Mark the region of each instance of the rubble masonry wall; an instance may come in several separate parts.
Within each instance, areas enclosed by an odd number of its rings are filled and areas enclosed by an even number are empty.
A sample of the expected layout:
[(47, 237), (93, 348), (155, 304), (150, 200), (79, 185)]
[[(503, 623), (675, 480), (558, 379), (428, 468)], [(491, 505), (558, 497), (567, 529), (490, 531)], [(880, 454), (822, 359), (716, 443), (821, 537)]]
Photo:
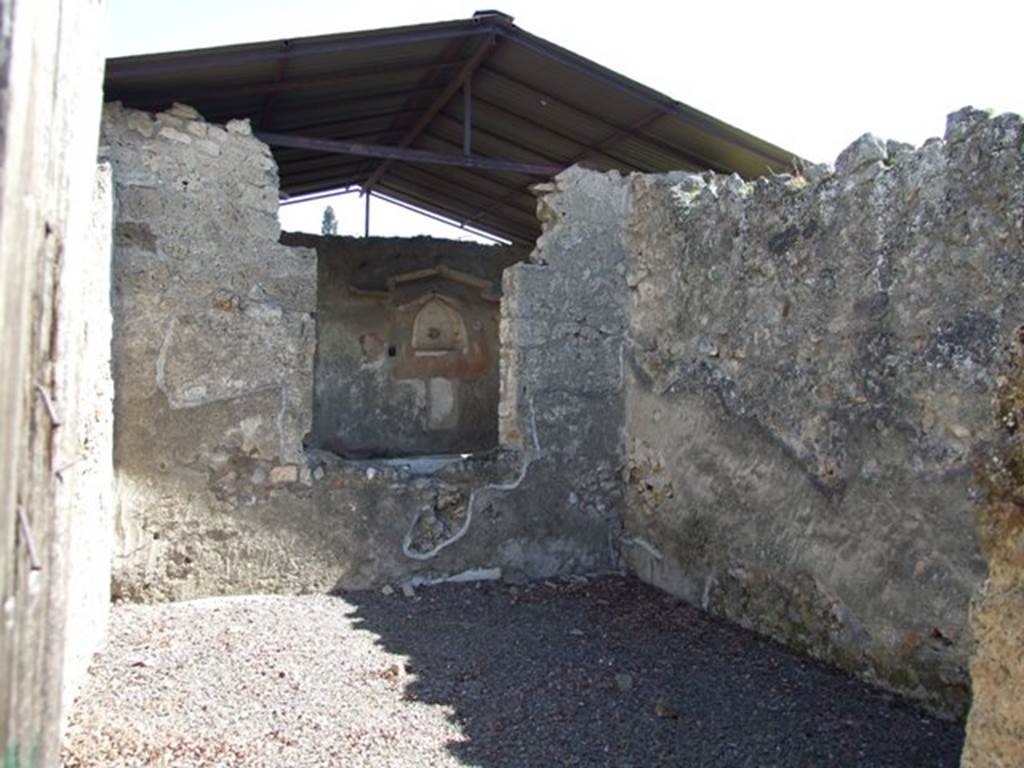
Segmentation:
[(983, 485), (978, 475), (979, 456), (1001, 436), (992, 407), (997, 384), (1006, 373), (1024, 316), (1024, 180), (1020, 118), (965, 111), (951, 116), (945, 140), (931, 140), (918, 149), (865, 136), (841, 154), (836, 165), (746, 183), (735, 177), (676, 175), (635, 178), (630, 273), (630, 371), (626, 408), (628, 490), (623, 555), (638, 575), (705, 608), (951, 714), (963, 715), (970, 701), (968, 661), (972, 646), (967, 609), (987, 573), (974, 528)]
[[(215, 584), (245, 584), (256, 590), (263, 582), (265, 565), (292, 562), (288, 537), (261, 526), (277, 487), (299, 479), (303, 437), (310, 428), (313, 353), (315, 342), (316, 262), (313, 250), (278, 245), (276, 167), (267, 147), (251, 136), (246, 123), (212, 126), (184, 105), (156, 117), (108, 103), (102, 124), (101, 151), (112, 161), (116, 198), (113, 267), (115, 410), (115, 462), (119, 495), (118, 528), (119, 550), (114, 569), (115, 594), (183, 596), (217, 590)], [(296, 562), (280, 576), (283, 583), (300, 567)]]
[[(118, 489), (118, 551), (114, 565), (114, 597), (137, 600), (163, 600), (232, 593), (324, 591), (472, 576), (516, 580), (609, 569), (615, 552), (609, 526), (618, 525), (616, 455), (618, 432), (595, 427), (585, 435), (566, 425), (580, 421), (618, 423), (621, 410), (621, 347), (611, 344), (595, 362), (593, 381), (575, 374), (596, 333), (578, 322), (562, 322), (558, 334), (577, 341), (565, 356), (557, 338), (545, 345), (535, 329), (568, 315), (616, 311), (616, 344), (622, 344), (624, 292), (611, 304), (564, 259), (505, 270), (505, 284), (559, 285), (560, 301), (518, 299), (502, 334), (529, 347), (517, 359), (530, 362), (522, 377), (525, 448), (493, 450), (466, 460), (347, 458), (317, 447), (314, 425), (317, 288), (317, 255), (313, 247), (290, 247), (279, 243), (276, 166), (268, 148), (252, 137), (246, 121), (214, 126), (182, 104), (156, 116), (110, 104), (105, 109), (102, 145), (113, 166), (117, 207), (113, 258), (116, 466)], [(489, 289), (471, 276), (480, 268), (455, 264), (454, 282), (477, 293)], [(433, 291), (450, 292), (453, 272), (425, 276)], [(321, 238), (289, 235), (285, 240), (327, 248)], [(522, 255), (509, 249), (498, 261), (504, 266)], [(327, 313), (325, 330), (338, 331), (337, 320)], [(321, 370), (321, 397), (331, 375)], [(620, 404), (608, 408), (605, 391)]]

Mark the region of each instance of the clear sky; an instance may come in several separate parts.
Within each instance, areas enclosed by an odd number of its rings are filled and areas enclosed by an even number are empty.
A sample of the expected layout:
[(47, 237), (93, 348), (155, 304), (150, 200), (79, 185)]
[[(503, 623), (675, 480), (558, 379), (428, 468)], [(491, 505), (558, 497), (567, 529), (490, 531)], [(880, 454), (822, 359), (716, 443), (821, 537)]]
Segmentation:
[[(495, 5), (481, 2), (384, 0), (113, 0), (108, 51), (114, 56), (305, 36), (470, 17), (475, 10), (495, 7), (515, 17), (515, 24), (810, 160), (831, 162), (846, 145), (865, 131), (917, 144), (943, 133), (945, 114), (965, 105), (1024, 113), (1024, 3), (1019, 0), (973, 0), (969, 2), (878, 0), (800, 2), (795, 0), (612, 3), (503, 0)], [(385, 203), (373, 202), (373, 234), (412, 234), (416, 231), (450, 237), (460, 235), (456, 229), (384, 211)], [(318, 230), (324, 202), (282, 208), (284, 227)], [(362, 233), (362, 203), (353, 194), (333, 203), (344, 233)]]

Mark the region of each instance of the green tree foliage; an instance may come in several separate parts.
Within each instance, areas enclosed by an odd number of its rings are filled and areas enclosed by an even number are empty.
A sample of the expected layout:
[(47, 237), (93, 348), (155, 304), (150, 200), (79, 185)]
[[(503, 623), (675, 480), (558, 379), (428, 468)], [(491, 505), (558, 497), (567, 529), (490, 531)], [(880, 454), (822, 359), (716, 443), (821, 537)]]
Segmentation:
[(322, 235), (337, 235), (338, 231), (338, 223), (334, 212), (332, 206), (327, 206), (324, 210), (322, 221), (321, 232)]

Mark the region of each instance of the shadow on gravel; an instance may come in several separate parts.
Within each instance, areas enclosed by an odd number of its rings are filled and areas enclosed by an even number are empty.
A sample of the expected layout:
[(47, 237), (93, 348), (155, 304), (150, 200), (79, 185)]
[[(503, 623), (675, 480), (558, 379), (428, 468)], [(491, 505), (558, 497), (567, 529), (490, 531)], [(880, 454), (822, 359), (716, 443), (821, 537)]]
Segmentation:
[(932, 718), (888, 695), (784, 650), (743, 630), (715, 620), (631, 578), (608, 577), (585, 582), (549, 582), (520, 588), (497, 584), (439, 586), (419, 589), (414, 598), (376, 593), (346, 593), (360, 628), (375, 633), (386, 650), (407, 656), (410, 679), (405, 698), (452, 707), (466, 740), (447, 747), (464, 765), (497, 768), (529, 766), (716, 766), (870, 767), (957, 766), (963, 737), (962, 726)]

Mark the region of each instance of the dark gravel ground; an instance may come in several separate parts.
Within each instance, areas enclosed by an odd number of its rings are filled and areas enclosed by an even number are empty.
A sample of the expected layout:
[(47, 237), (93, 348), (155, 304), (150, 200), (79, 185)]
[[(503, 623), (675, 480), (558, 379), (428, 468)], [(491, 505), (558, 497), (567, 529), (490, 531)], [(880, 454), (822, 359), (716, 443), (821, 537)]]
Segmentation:
[[(408, 656), (419, 681), (409, 685), (408, 696), (432, 703), (455, 703), (460, 729), (469, 737), (455, 751), (465, 764), (492, 768), (520, 766), (837, 766), (957, 766), (962, 745), (963, 727), (932, 717), (880, 691), (694, 609), (633, 579), (609, 577), (582, 583), (547, 583), (532, 588), (441, 586), (423, 592), (420, 602), (398, 602), (380, 595), (351, 595), (363, 627), (377, 634), (388, 649)], [(615, 675), (630, 675), (632, 686), (623, 692)]]
[[(202, 733), (190, 732), (190, 760), (151, 757), (161, 751), (140, 743), (158, 733), (141, 722), (128, 737), (123, 722), (151, 717), (123, 703), (132, 699), (126, 680), (142, 666), (157, 675), (144, 683), (151, 688), (188, 687), (188, 681), (162, 682), (159, 643), (147, 638), (147, 661), (132, 661), (141, 646), (132, 644), (126, 625), (141, 626), (157, 611), (165, 627), (173, 611), (203, 604), (202, 632), (217, 632), (212, 600), (166, 606), (129, 606), (115, 612), (112, 646), (96, 663), (91, 681), (75, 710), (64, 765), (236, 765), (293, 765), (452, 765), (508, 768), (523, 766), (691, 766), (740, 767), (957, 766), (963, 737), (962, 726), (933, 718), (898, 700), (735, 627), (713, 619), (633, 579), (612, 576), (585, 581), (558, 581), (518, 587), (496, 584), (452, 584), (418, 589), (414, 597), (355, 592), (339, 597), (250, 598), (225, 601), (237, 642), (252, 650), (268, 641), (259, 632), (275, 632), (276, 664), (293, 676), (289, 644), (306, 645), (297, 664), (336, 668), (329, 695), (345, 686), (348, 708), (318, 729), (306, 755), (301, 734), (284, 734), (292, 752), (259, 749), (246, 757), (241, 747), (205, 759)], [(315, 655), (299, 631), (291, 638), (260, 616), (259, 611), (308, 610), (322, 604), (346, 622), (333, 639), (317, 638)], [(325, 711), (321, 699), (285, 690), (275, 707), (289, 709), (289, 723), (304, 706), (314, 720)], [(233, 690), (216, 693), (231, 699), (223, 705), (248, 729), (260, 719), (251, 700)], [(389, 745), (378, 748), (370, 734), (347, 753), (353, 726), (367, 730), (377, 720), (390, 724)], [(375, 687), (363, 694), (357, 679), (393, 682), (393, 698)], [(162, 735), (175, 727), (161, 704)], [(117, 747), (133, 753), (151, 758), (116, 759)], [(251, 746), (261, 741), (257, 729), (243, 740)], [(275, 724), (275, 740), (290, 726)], [(187, 665), (177, 664), (175, 674), (189, 674)], [(190, 706), (196, 695), (190, 694), (177, 706)], [(195, 676), (210, 674), (204, 665), (197, 665)], [(203, 712), (215, 712), (215, 704), (203, 703)], [(386, 665), (397, 657), (402, 668)]]

